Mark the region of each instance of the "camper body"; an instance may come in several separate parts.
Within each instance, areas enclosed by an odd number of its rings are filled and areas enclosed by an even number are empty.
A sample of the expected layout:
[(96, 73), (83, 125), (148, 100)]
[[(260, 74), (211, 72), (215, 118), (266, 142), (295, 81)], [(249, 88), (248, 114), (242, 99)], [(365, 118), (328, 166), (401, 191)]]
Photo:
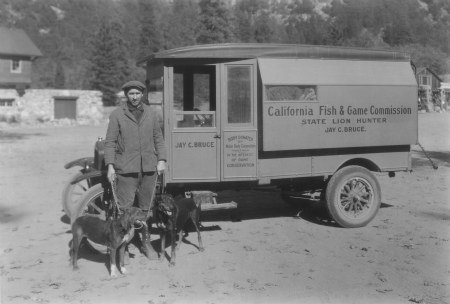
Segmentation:
[(409, 56), (398, 52), (319, 46), (260, 44), (221, 44), (186, 47), (153, 54), (142, 61), (146, 66), (148, 88), (163, 87), (162, 116), (164, 133), (169, 153), (169, 168), (164, 177), (164, 184), (167, 191), (209, 190), (270, 185), (279, 187), (285, 191), (320, 191), (333, 219), (344, 227), (358, 227), (366, 225), (375, 215), (381, 203), (381, 191), (373, 172), (388, 172), (392, 177), (396, 171), (411, 170), (410, 146), (416, 144), (418, 135), (417, 86)]

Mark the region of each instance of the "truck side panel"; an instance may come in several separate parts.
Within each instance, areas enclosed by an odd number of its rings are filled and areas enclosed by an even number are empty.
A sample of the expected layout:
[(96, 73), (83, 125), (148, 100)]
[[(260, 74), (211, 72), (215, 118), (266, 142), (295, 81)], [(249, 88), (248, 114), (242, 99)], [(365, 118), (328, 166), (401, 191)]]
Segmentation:
[(398, 171), (411, 169), (410, 166), (410, 152), (393, 152), (391, 153), (380, 153), (368, 154), (348, 155), (342, 155), (324, 156), (312, 157), (312, 175), (315, 176), (328, 174), (332, 174), (341, 166), (347, 162), (352, 161), (356, 164), (364, 166), (366, 165), (373, 164), (381, 171)]
[(266, 177), (270, 178), (273, 177), (285, 178), (296, 177), (300, 177), (311, 176), (311, 157), (299, 157), (295, 158), (283, 158), (261, 159), (258, 162), (258, 176), (263, 178)]
[(417, 91), (415, 87), (371, 86), (318, 86), (318, 102), (299, 103), (283, 101), (277, 102), (263, 102), (263, 151), (274, 151), (349, 147), (399, 145), (409, 145), (417, 143)]
[(350, 162), (354, 165), (360, 165), (366, 167), (371, 170), (378, 171), (405, 171), (411, 169), (409, 152), (391, 152), (387, 153), (378, 153), (335, 155), (307, 157), (280, 158), (266, 159), (260, 159), (258, 165), (259, 169), (258, 176), (261, 178), (275, 179), (282, 178), (291, 178), (329, 175), (333, 174), (343, 165)]
[[(411, 68), (408, 62), (392, 62), (329, 60), (278, 60), (277, 65), (270, 59), (260, 60), (262, 84), (262, 141), (259, 151), (266, 152), (291, 151), (293, 156), (303, 156), (301, 150), (370, 147), (375, 146), (408, 145), (417, 143), (417, 85)], [(296, 155), (295, 151), (301, 152)]]

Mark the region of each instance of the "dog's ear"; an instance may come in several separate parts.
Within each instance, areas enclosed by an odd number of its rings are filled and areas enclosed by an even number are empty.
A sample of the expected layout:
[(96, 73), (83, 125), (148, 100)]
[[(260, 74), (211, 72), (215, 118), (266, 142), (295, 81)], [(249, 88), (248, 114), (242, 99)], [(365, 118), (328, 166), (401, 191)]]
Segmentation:
[(169, 195), (167, 195), (166, 199), (166, 203), (170, 205), (174, 205), (175, 200), (174, 200), (173, 196)]
[(156, 194), (154, 199), (155, 205), (158, 205), (162, 203), (163, 201), (164, 203), (165, 198), (168, 194), (163, 193), (159, 193), (157, 194)]
[(158, 194), (158, 199), (159, 203), (165, 202), (169, 196), (168, 194), (160, 194), (159, 196)]
[(174, 198), (170, 195), (167, 195), (167, 196), (164, 203), (166, 207), (167, 208), (173, 212), (173, 210), (174, 212), (176, 207)]

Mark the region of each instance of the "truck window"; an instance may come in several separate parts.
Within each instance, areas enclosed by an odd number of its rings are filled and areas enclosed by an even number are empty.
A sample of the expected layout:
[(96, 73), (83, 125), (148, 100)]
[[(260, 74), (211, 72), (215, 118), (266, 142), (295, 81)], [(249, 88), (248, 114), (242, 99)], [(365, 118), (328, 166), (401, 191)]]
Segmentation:
[(292, 85), (265, 85), (264, 89), (265, 101), (305, 101), (309, 102), (314, 101), (318, 101), (317, 96), (317, 86)]
[(214, 67), (179, 67), (174, 69), (173, 92), (173, 105), (176, 122), (175, 128), (206, 127), (215, 127), (215, 71)]
[(228, 83), (227, 87), (228, 105), (228, 124), (234, 124), (251, 123), (251, 111), (252, 99), (251, 73), (251, 68), (247, 66), (228, 66), (227, 71), (228, 75), (227, 79)]

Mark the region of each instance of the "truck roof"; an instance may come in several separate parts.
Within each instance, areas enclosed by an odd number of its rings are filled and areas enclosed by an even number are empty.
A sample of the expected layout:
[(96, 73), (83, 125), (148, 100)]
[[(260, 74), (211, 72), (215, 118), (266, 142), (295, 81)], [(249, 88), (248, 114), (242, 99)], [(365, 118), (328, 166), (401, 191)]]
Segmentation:
[(252, 43), (226, 43), (224, 44), (211, 44), (190, 46), (172, 49), (152, 54), (138, 61), (138, 64), (146, 62), (154, 64), (161, 61), (173, 59), (207, 59), (235, 59), (272, 58), (304, 58), (327, 59), (373, 60), (394, 61), (410, 61), (411, 57), (408, 53), (395, 51), (345, 47), (312, 45)]

